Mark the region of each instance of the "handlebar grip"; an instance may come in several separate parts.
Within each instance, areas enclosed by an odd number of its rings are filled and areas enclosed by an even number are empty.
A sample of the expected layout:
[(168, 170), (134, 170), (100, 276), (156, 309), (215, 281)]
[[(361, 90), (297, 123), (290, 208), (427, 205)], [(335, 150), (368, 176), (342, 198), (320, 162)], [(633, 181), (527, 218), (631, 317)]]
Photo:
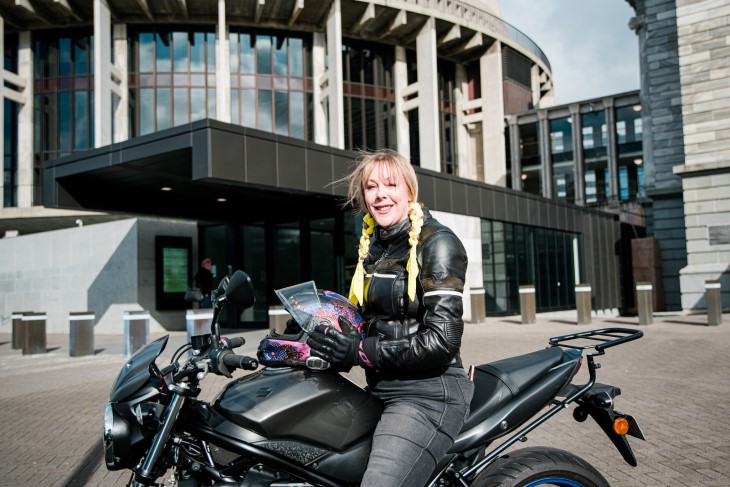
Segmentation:
[(254, 370), (258, 368), (259, 362), (255, 359), (250, 357), (242, 356), (232, 353), (228, 353), (223, 356), (223, 362), (226, 366), (234, 368), (238, 368), (246, 370)]
[(234, 337), (230, 338), (226, 337), (221, 337), (221, 341), (225, 344), (225, 348), (230, 349), (237, 348), (245, 344), (245, 338), (241, 337)]

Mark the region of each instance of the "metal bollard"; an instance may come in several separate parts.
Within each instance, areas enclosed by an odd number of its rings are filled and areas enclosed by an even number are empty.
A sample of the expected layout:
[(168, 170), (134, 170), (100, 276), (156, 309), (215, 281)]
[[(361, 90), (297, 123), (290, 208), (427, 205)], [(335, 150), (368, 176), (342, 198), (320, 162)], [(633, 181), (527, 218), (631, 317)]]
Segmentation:
[(126, 311), (123, 313), (124, 325), (124, 353), (125, 359), (129, 358), (138, 350), (146, 345), (148, 341), (149, 331), (149, 325), (150, 313), (145, 310), (140, 311)]
[(521, 318), (521, 324), (532, 324), (536, 323), (535, 308), (535, 289), (534, 285), (523, 285), (519, 287)]
[(650, 281), (639, 281), (636, 286), (636, 299), (639, 316), (639, 325), (645, 325), (653, 323), (653, 287)]
[(284, 334), (286, 326), (286, 322), (290, 319), (290, 315), (283, 306), (270, 306), (268, 311), (269, 319), (269, 329), (274, 331), (279, 334)]
[(69, 312), (69, 356), (76, 357), (90, 355), (94, 355), (94, 332), (95, 312), (84, 311), (86, 312)]
[(721, 284), (719, 280), (707, 280), (705, 282), (708, 326), (719, 326), (722, 322), (722, 309), (721, 288)]
[(478, 323), (484, 321), (486, 316), (485, 290), (482, 288), (472, 288), (469, 292), (470, 296), (471, 312), (471, 323)]
[(18, 350), (22, 349), (25, 339), (25, 327), (22, 321), (22, 315), (27, 314), (33, 313), (30, 311), (21, 311), (19, 312), (11, 312), (12, 322), (12, 349)]
[(575, 288), (577, 319), (577, 325), (589, 325), (592, 321), (592, 305), (591, 301), (592, 295), (592, 287), (588, 284), (578, 284)]
[(22, 355), (41, 354), (46, 353), (47, 349), (46, 344), (46, 321), (47, 317), (46, 313), (24, 313), (21, 318), (24, 331), (23, 350)]

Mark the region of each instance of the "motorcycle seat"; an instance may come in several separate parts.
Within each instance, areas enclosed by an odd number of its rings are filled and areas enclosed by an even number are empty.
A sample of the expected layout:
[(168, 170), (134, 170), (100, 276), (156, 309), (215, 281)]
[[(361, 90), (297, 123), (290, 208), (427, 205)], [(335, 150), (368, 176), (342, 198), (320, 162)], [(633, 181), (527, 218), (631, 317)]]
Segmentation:
[(471, 413), (462, 430), (464, 431), (488, 418), (505, 403), (511, 400), (543, 376), (551, 369), (562, 361), (563, 351), (560, 347), (550, 347), (542, 350), (485, 364), (475, 367), (474, 376), (475, 390), (471, 405)]

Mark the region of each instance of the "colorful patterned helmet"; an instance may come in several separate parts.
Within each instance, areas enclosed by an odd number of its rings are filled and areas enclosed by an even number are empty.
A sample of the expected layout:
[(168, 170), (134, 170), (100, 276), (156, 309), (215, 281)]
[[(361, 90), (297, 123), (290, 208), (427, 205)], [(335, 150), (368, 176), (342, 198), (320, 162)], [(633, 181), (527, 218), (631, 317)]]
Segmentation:
[(286, 309), (300, 326), (298, 330), (289, 330), (283, 335), (273, 331), (260, 343), (257, 354), (260, 363), (269, 366), (306, 366), (312, 369), (324, 369), (330, 367), (326, 361), (310, 355), (310, 348), (306, 341), (308, 331), (318, 324), (326, 324), (344, 333), (357, 334), (364, 338), (364, 321), (356, 306), (344, 297), (331, 291), (317, 289), (313, 281), (275, 291), (277, 295)]

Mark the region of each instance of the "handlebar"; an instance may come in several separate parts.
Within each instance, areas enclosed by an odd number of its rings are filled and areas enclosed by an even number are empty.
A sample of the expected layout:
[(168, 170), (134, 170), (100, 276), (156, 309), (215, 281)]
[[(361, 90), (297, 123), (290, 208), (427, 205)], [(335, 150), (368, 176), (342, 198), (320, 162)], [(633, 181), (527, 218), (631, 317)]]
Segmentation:
[(257, 360), (251, 357), (241, 356), (231, 352), (222, 354), (222, 362), (228, 367), (235, 368), (239, 368), (245, 370), (254, 370), (258, 368), (259, 364)]
[(245, 338), (241, 337), (234, 337), (230, 338), (226, 337), (221, 337), (220, 340), (222, 343), (223, 348), (230, 349), (238, 348), (245, 344)]

